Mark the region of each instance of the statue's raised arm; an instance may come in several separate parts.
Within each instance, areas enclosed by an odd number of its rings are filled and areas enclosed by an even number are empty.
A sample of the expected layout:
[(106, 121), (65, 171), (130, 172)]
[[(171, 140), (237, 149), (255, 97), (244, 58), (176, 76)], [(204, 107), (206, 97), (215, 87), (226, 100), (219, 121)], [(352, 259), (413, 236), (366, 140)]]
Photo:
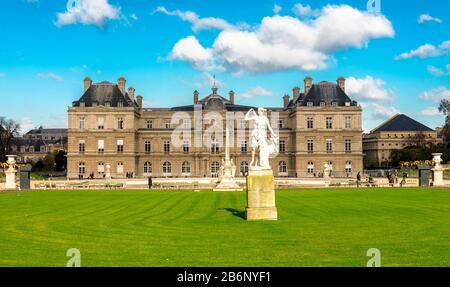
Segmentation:
[(247, 121), (253, 120), (257, 118), (257, 115), (253, 108), (252, 108), (246, 113), (248, 114), (246, 114), (244, 119)]

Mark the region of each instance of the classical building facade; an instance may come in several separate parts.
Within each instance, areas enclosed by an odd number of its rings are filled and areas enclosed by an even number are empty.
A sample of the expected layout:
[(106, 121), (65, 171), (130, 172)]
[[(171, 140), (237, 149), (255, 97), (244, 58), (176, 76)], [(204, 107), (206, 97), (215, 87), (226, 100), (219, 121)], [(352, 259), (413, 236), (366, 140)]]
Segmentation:
[[(236, 175), (243, 175), (247, 171), (251, 156), (248, 131), (249, 127), (243, 116), (249, 109), (257, 107), (239, 105), (235, 103), (235, 93), (231, 90), (226, 98), (218, 94), (218, 88), (214, 85), (210, 94), (202, 99), (198, 91), (194, 91), (192, 105), (163, 108), (142, 107), (143, 96), (136, 96), (134, 87), (126, 88), (126, 80), (122, 76), (117, 83), (103, 82), (94, 84), (88, 76), (84, 81), (84, 92), (80, 99), (72, 103), (68, 110), (68, 178), (88, 177), (92, 172), (96, 178), (105, 176), (106, 171), (110, 171), (113, 178), (119, 178), (131, 173), (137, 177), (217, 177), (224, 154), (224, 133), (207, 133), (218, 123), (222, 132), (228, 125), (232, 140), (231, 157), (237, 167)], [(284, 95), (283, 106), (266, 108), (274, 128), (279, 134), (279, 154), (270, 160), (275, 175), (279, 177), (317, 177), (322, 175), (325, 162), (331, 164), (333, 177), (350, 177), (362, 170), (362, 140), (361, 107), (345, 94), (345, 78), (338, 78), (337, 83), (323, 82), (314, 84), (312, 78), (305, 77), (303, 93), (298, 86), (293, 89), (293, 96)], [(177, 136), (174, 143), (174, 133), (182, 133), (186, 136), (179, 141)]]
[(438, 136), (438, 132), (403, 114), (398, 114), (384, 122), (369, 133), (363, 135), (364, 165), (367, 167), (377, 167), (382, 165), (389, 160), (392, 150), (404, 149), (409, 146), (413, 146), (422, 143), (430, 143), (435, 144), (443, 142)]
[(17, 161), (22, 163), (29, 162), (35, 162), (45, 157), (49, 153), (56, 151), (67, 151), (67, 129), (62, 129), (50, 128), (50, 129), (39, 127), (39, 128), (31, 130), (20, 137), (13, 138), (11, 142), (11, 152), (17, 155)]

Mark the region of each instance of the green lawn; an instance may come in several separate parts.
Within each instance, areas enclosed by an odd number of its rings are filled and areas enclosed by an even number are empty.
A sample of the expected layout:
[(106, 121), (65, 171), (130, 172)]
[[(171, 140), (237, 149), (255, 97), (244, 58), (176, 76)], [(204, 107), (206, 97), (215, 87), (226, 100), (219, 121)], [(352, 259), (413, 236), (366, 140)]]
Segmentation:
[(369, 248), (378, 248), (381, 252), (381, 265), (386, 266), (450, 266), (450, 190), (406, 188), (402, 189), (312, 189), (276, 191), (279, 220), (275, 222), (246, 222), (243, 218), (245, 207), (245, 193), (117, 191), (48, 191), (0, 193), (0, 266), (66, 266), (66, 250), (73, 247), (81, 250), (81, 266), (365, 266), (368, 259), (366, 253)]

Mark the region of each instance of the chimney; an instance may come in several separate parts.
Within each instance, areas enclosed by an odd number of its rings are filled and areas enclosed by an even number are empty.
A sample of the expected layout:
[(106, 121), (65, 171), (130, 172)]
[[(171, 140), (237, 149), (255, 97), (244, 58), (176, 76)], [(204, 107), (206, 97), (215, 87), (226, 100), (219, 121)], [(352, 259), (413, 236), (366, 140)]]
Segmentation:
[(84, 83), (84, 92), (86, 92), (92, 84), (92, 82), (91, 78), (87, 76), (86, 78), (85, 76)]
[(338, 78), (337, 81), (338, 86), (345, 92), (345, 83), (346, 79), (345, 78), (341, 76), (341, 77)]
[(199, 93), (196, 89), (193, 94), (194, 94), (194, 104), (198, 104), (199, 94)]
[(290, 96), (288, 95), (284, 95), (283, 100), (283, 105), (285, 109), (288, 107), (290, 99)]
[(229, 99), (232, 105), (234, 105), (235, 98), (235, 94), (233, 90), (232, 89), (229, 93)]
[(128, 89), (128, 93), (129, 97), (130, 98), (132, 102), (134, 102), (134, 98), (135, 90), (133, 87), (129, 87)]
[(296, 85), (293, 89), (293, 99), (295, 103), (300, 96), (300, 88), (297, 86)]
[(142, 108), (142, 103), (143, 97), (140, 95), (139, 95), (135, 98), (137, 99), (137, 103), (140, 109)]
[(306, 78), (305, 76), (304, 82), (304, 86), (305, 94), (306, 96), (312, 87), (312, 83), (313, 81), (312, 77), (308, 76)]
[(119, 89), (122, 93), (124, 96), (126, 92), (125, 92), (126, 90), (125, 89), (126, 81), (124, 77), (120, 77), (118, 80), (118, 85)]

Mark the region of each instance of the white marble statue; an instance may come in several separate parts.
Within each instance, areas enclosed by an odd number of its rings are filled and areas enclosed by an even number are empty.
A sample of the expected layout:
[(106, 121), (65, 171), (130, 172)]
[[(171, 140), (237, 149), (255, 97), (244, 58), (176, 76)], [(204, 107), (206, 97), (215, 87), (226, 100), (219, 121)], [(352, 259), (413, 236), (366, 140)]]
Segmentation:
[(7, 159), (8, 169), (4, 171), (6, 176), (5, 188), (8, 190), (15, 190), (17, 189), (16, 180), (16, 173), (17, 171), (15, 167), (16, 164), (15, 155), (7, 155), (8, 161)]
[[(249, 110), (245, 116), (245, 121), (254, 121), (254, 125), (251, 134), (250, 144), (252, 149), (252, 159), (250, 163), (250, 168), (254, 168), (271, 169), (269, 161), (269, 156), (278, 153), (278, 137), (273, 130), (266, 115), (266, 109), (262, 108), (258, 108), (258, 114), (252, 109)], [(256, 152), (257, 148), (259, 150), (259, 154), (258, 159), (255, 159)], [(270, 133), (270, 138), (267, 137), (267, 129)]]
[(242, 189), (236, 181), (235, 178), (236, 167), (233, 161), (230, 156), (229, 130), (230, 129), (226, 128), (225, 151), (225, 158), (222, 158), (222, 163), (220, 167), (219, 174), (219, 182), (217, 186), (212, 191), (242, 191)]

